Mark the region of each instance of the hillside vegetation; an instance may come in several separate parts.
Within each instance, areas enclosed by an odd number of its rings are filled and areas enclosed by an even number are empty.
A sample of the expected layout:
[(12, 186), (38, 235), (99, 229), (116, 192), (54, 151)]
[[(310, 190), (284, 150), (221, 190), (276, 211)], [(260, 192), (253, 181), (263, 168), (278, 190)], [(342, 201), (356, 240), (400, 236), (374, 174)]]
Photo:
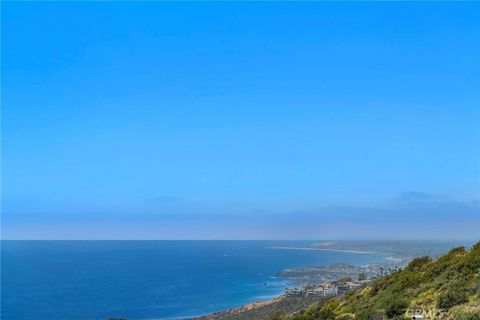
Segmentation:
[(411, 309), (421, 309), (437, 317), (430, 318), (427, 313), (426, 319), (480, 320), (480, 241), (469, 250), (462, 247), (453, 249), (447, 254), (435, 260), (425, 256), (414, 259), (405, 269), (377, 280), (355, 291), (349, 293), (345, 296), (325, 301), (292, 315), (274, 313), (270, 315), (270, 319), (293, 320), (339, 320), (406, 319), (405, 311)]

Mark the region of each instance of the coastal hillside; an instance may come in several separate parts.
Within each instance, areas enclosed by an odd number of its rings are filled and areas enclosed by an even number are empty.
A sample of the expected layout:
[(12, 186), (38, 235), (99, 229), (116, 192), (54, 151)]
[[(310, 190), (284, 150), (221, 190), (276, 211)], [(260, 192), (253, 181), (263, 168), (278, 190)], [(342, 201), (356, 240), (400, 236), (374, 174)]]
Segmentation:
[(269, 319), (310, 320), (342, 320), (357, 319), (361, 320), (380, 319), (411, 319), (416, 313), (423, 315), (424, 319), (480, 320), (480, 241), (468, 250), (463, 247), (454, 248), (449, 253), (434, 260), (426, 256), (417, 258), (410, 262), (407, 267), (402, 270), (377, 280), (355, 291), (350, 292), (345, 296), (330, 300), (310, 307), (294, 314), (271, 314)]

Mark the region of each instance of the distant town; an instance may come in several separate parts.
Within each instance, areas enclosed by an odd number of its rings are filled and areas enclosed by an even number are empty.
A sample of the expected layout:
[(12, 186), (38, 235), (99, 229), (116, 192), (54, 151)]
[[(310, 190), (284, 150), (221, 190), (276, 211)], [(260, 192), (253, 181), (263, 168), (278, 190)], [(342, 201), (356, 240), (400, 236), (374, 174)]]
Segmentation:
[(285, 277), (292, 278), (293, 283), (299, 287), (289, 288), (285, 288), (285, 296), (290, 298), (309, 297), (324, 297), (341, 295), (358, 288), (376, 279), (393, 273), (401, 270), (407, 263), (402, 261), (401, 263), (379, 264), (370, 264), (360, 267), (344, 264), (334, 264), (325, 266), (308, 268), (290, 269), (285, 270), (276, 275), (279, 277)]

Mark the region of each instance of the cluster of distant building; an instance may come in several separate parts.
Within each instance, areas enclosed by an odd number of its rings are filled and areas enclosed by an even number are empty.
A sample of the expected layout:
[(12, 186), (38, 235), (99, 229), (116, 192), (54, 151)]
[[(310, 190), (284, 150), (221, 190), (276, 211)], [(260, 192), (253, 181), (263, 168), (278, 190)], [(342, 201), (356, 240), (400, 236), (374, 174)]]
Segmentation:
[[(341, 295), (351, 290), (356, 289), (369, 282), (402, 270), (403, 265), (391, 264), (386, 265), (380, 264), (371, 264), (361, 267), (355, 267), (343, 264), (336, 264), (324, 267), (287, 270), (291, 273), (295, 275), (295, 279), (303, 282), (303, 288), (289, 288), (285, 289), (285, 297), (324, 297)], [(353, 280), (353, 272), (358, 272), (358, 279)]]
[(351, 290), (358, 288), (371, 280), (351, 280), (353, 281), (339, 282), (330, 282), (324, 283), (318, 286), (307, 286), (302, 289), (296, 288), (285, 288), (285, 297), (322, 297), (335, 296), (343, 294)]

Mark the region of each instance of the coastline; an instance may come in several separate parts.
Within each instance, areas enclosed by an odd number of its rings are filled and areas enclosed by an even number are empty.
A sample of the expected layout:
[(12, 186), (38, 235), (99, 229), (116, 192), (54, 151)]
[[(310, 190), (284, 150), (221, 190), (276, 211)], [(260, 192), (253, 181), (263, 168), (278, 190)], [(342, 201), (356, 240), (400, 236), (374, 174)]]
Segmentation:
[(213, 313), (207, 314), (201, 316), (197, 316), (185, 318), (182, 320), (211, 320), (219, 318), (217, 317), (222, 317), (238, 315), (246, 312), (253, 311), (260, 308), (268, 306), (281, 301), (285, 298), (284, 294), (277, 296), (265, 301), (253, 301), (240, 306), (226, 309), (218, 311)]
[(203, 316), (199, 316), (192, 318), (185, 318), (182, 320), (241, 320), (264, 319), (268, 319), (273, 314), (281, 312), (282, 313), (292, 313), (299, 312), (325, 299), (322, 297), (313, 297), (291, 298), (282, 295), (266, 301), (256, 301), (245, 304), (239, 307), (227, 309)]
[[(255, 300), (240, 306), (221, 310), (213, 313), (192, 317), (182, 319), (185, 320), (249, 320), (255, 318), (256, 320), (259, 315), (264, 315), (267, 310), (271, 312), (276, 312), (287, 304), (294, 306), (293, 309), (287, 309), (290, 311), (295, 310), (302, 310), (328, 297), (324, 296), (320, 297), (313, 296), (311, 297), (294, 298), (286, 296), (285, 294), (279, 293), (279, 295), (265, 300)], [(266, 249), (285, 250), (314, 251), (323, 251), (340, 252), (356, 254), (377, 254), (382, 252), (374, 251), (351, 250), (345, 249), (317, 248), (309, 247), (275, 246), (273, 247), (265, 247)], [(293, 281), (297, 277), (295, 276), (278, 277), (279, 278), (289, 278), (293, 285), (298, 286)], [(401, 259), (396, 259), (392, 257), (385, 257), (385, 261), (393, 262)], [(291, 270), (305, 270), (309, 269), (307, 266), (303, 268), (295, 268)], [(303, 303), (302, 309), (298, 306)], [(314, 269), (319, 267), (313, 267), (312, 269)], [(277, 276), (272, 276), (276, 278)]]
[(323, 248), (303, 247), (267, 247), (268, 249), (287, 250), (292, 250), (313, 251), (323, 251), (342, 252), (360, 254), (370, 254), (377, 253), (379, 252), (371, 251), (362, 251), (356, 250), (336, 249)]

